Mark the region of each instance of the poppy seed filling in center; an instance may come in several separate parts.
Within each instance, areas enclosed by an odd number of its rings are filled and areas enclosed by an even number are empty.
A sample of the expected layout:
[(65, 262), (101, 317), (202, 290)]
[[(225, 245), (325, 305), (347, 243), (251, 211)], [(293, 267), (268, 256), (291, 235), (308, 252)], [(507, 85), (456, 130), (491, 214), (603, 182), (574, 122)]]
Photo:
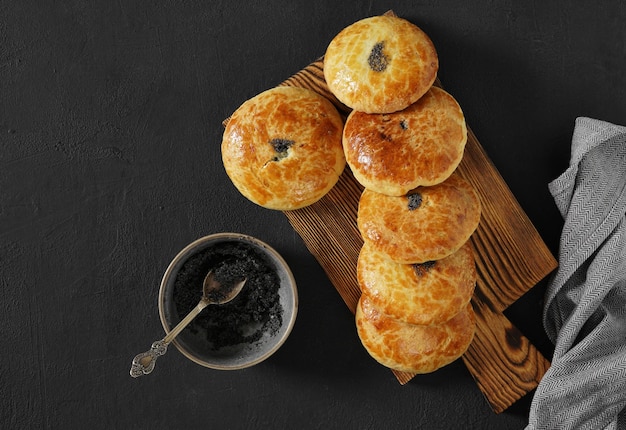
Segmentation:
[(372, 49), (369, 55), (368, 60), (368, 64), (371, 69), (376, 72), (380, 72), (384, 71), (387, 67), (389, 62), (389, 58), (385, 55), (383, 51), (384, 47), (384, 42), (382, 41), (375, 44)]
[(273, 161), (278, 161), (284, 158), (288, 155), (288, 150), (295, 142), (295, 141), (287, 139), (280, 138), (276, 138), (269, 141), (272, 146), (277, 154), (273, 159)]
[(407, 195), (408, 204), (408, 208), (411, 212), (412, 211), (420, 207), (422, 203), (422, 198), (421, 194), (415, 192)]
[(287, 152), (287, 151), (295, 142), (292, 140), (280, 138), (275, 138), (270, 141), (270, 143), (273, 147), (276, 152), (278, 153), (282, 153)]
[(413, 267), (417, 275), (421, 277), (425, 275), (436, 263), (436, 261), (427, 261), (423, 263), (413, 264)]

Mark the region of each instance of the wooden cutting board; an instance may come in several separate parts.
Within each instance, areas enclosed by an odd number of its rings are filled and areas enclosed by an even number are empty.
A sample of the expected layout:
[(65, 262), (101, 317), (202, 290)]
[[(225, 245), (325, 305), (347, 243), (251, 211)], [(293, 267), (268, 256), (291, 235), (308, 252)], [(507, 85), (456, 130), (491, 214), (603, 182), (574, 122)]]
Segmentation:
[[(475, 251), (478, 279), (472, 303), (476, 312), (477, 326), (475, 338), (462, 359), (494, 411), (498, 414), (535, 388), (550, 364), (529, 341), (502, 313), (505, 309), (557, 267), (556, 261), (468, 126), (468, 142), (458, 172), (473, 185), (479, 194), (483, 210), (480, 225), (470, 240)], [(335, 187), (318, 202), (302, 209), (284, 212), (294, 229), (302, 238), (308, 249), (318, 261), (349, 309), (354, 313), (361, 291), (356, 279), (356, 266), (359, 252), (363, 244), (356, 222), (358, 202), (363, 189), (347, 167)], [(279, 85), (308, 88), (330, 99), (344, 116), (350, 111), (335, 98), (326, 85), (323, 74), (323, 59), (320, 58)], [(392, 370), (401, 385), (408, 382), (416, 375)]]

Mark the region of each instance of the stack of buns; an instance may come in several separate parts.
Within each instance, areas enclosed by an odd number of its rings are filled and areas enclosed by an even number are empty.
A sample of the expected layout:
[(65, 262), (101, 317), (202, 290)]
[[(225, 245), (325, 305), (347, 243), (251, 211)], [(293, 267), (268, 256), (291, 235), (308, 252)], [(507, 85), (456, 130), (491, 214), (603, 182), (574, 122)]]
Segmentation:
[(357, 332), (367, 352), (381, 364), (395, 370), (416, 373), (428, 373), (454, 361), (466, 351), (474, 336), (475, 316), (470, 302), (476, 282), (476, 267), (469, 239), (479, 223), (481, 208), (477, 192), (455, 171), (463, 156), (467, 133), (464, 115), (457, 101), (443, 89), (434, 86), (439, 66), (437, 53), (431, 40), (421, 29), (404, 19), (390, 14), (363, 19), (345, 28), (331, 40), (324, 57), (324, 77), (331, 93), (352, 112), (344, 120), (331, 102), (316, 92), (301, 88), (282, 86), (268, 90), (244, 102), (233, 114), (226, 125), (221, 146), (224, 168), (236, 188), (251, 201), (266, 208), (285, 211), (302, 208), (319, 200), (336, 184), (346, 165), (364, 189), (359, 201), (357, 222), (363, 241), (357, 264), (356, 276), (362, 293), (356, 309)]
[(475, 319), (471, 301), (477, 278), (474, 256), (469, 239), (480, 221), (481, 207), (477, 192), (455, 171), (462, 159), (467, 138), (467, 130), (463, 113), (457, 101), (443, 89), (433, 86), (438, 72), (438, 56), (432, 42), (424, 32), (412, 23), (396, 16), (379, 16), (361, 20), (345, 28), (330, 43), (324, 58), (324, 75), (330, 89), (339, 100), (352, 109), (344, 125), (342, 143), (346, 161), (356, 179), (365, 188), (359, 201), (357, 224), (364, 242), (357, 263), (357, 279), (362, 293), (356, 309), (357, 332), (365, 349), (378, 362), (394, 370), (416, 373), (429, 373), (457, 359), (466, 351), (474, 337)]

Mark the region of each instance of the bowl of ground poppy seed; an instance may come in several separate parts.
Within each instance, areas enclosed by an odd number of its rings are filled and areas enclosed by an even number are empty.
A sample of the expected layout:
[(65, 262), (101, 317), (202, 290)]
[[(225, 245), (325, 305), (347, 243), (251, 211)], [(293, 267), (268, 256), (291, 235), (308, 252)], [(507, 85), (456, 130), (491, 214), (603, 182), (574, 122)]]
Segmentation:
[(246, 277), (243, 289), (232, 301), (218, 305), (212, 304), (206, 307), (172, 342), (181, 353), (194, 362), (209, 368), (221, 370), (234, 370), (246, 368), (262, 362), (276, 352), (288, 337), (295, 322), (298, 304), (297, 288), (292, 272), (280, 254), (267, 244), (251, 236), (235, 233), (217, 233), (196, 240), (180, 251), (169, 265), (162, 280), (159, 293), (158, 304), (161, 323), (167, 333), (196, 306), (202, 296), (203, 281), (209, 271), (213, 271), (215, 279), (224, 286), (231, 285)]

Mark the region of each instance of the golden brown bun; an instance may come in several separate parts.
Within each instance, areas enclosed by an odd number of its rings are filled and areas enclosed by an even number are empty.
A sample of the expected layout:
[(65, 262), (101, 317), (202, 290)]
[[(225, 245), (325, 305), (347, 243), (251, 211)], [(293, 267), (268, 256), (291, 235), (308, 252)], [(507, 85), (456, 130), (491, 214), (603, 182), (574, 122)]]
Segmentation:
[(421, 29), (404, 19), (393, 16), (375, 16), (358, 21), (347, 27), (334, 37), (327, 48), (324, 58), (324, 75), (329, 88), (337, 98), (347, 106), (355, 110), (370, 113), (386, 113), (402, 110), (420, 98), (434, 83), (438, 69), (438, 56), (432, 41)]
[(387, 257), (373, 249), (371, 245), (366, 243), (359, 254), (357, 266), (357, 278), (363, 294), (367, 296), (373, 305), (387, 315), (408, 323), (425, 325), (440, 324), (449, 320), (464, 308), (471, 300), (477, 277), (473, 252), (468, 241), (460, 249), (449, 256), (440, 260), (417, 265), (400, 264), (390, 261)]
[(343, 121), (335, 107), (325, 98), (310, 90), (292, 87), (278, 87), (266, 91), (244, 102), (232, 115), (225, 129), (221, 147), (223, 164), (228, 175), (238, 190), (250, 200), (259, 205), (270, 209), (283, 210), (297, 209), (314, 203), (322, 197), (335, 185), (345, 166), (345, 161), (341, 141)]
[(437, 87), (432, 87), (423, 97), (402, 111), (389, 114), (370, 114), (354, 111), (350, 114), (344, 126), (343, 145), (347, 162), (357, 180), (365, 187), (380, 193), (396, 196), (403, 195), (416, 187), (434, 185), (443, 181), (456, 169), (462, 159), (467, 138), (467, 130), (464, 115), (457, 101), (445, 91)]
[(429, 373), (451, 363), (464, 354), (473, 339), (475, 331), (475, 315), (470, 303), (449, 321), (439, 325), (418, 325), (406, 323), (386, 315), (373, 305), (366, 295), (362, 295), (357, 305), (355, 317), (358, 335), (364, 347), (371, 356), (381, 364), (389, 368), (400, 371), (420, 374)]
[(446, 257), (456, 251), (466, 242), (477, 227), (480, 220), (481, 208), (479, 197), (471, 185), (454, 172), (450, 177), (440, 184), (427, 187), (419, 187), (411, 191), (405, 196), (389, 196), (365, 189), (360, 197), (357, 218), (358, 228), (365, 242), (371, 243), (373, 247), (393, 261), (406, 264), (421, 263)]

